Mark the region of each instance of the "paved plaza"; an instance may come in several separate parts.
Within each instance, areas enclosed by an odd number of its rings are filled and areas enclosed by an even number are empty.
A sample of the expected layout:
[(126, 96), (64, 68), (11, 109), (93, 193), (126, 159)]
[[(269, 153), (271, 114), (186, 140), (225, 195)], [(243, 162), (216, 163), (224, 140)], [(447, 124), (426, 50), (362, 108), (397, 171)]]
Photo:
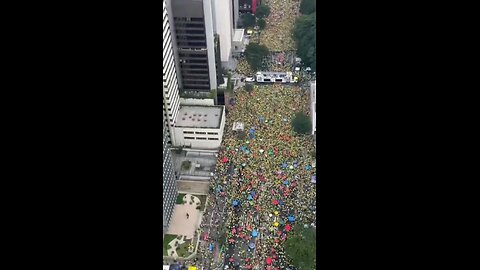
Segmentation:
[[(201, 212), (196, 209), (197, 205), (196, 203), (201, 201), (197, 197), (193, 196), (195, 202), (193, 204), (189, 204), (191, 195), (187, 193), (187, 203), (183, 204), (176, 204), (174, 210), (169, 228), (167, 234), (180, 235), (184, 235), (186, 239), (192, 239), (194, 235), (196, 229), (199, 227), (201, 219)], [(187, 213), (189, 214), (189, 218), (187, 218)]]

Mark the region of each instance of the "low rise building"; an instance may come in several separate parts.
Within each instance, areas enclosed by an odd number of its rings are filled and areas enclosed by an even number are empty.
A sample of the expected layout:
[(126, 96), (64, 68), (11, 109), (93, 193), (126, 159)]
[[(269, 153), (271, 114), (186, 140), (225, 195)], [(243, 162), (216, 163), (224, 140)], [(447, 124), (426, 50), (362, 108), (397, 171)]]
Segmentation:
[(244, 53), (246, 48), (247, 42), (244, 36), (245, 34), (245, 29), (235, 29), (234, 32), (232, 43), (232, 54), (234, 55), (238, 55)]
[(184, 149), (181, 152), (177, 151), (172, 152), (173, 159), (175, 160), (175, 170), (178, 175), (178, 179), (177, 183), (182, 180), (195, 181), (209, 181), (214, 174), (215, 169), (218, 155), (216, 151), (212, 150), (202, 150), (188, 149)]
[(195, 149), (216, 150), (220, 147), (222, 140), (225, 123), (225, 111), (224, 106), (203, 106), (181, 105), (178, 114), (174, 132), (179, 146)]

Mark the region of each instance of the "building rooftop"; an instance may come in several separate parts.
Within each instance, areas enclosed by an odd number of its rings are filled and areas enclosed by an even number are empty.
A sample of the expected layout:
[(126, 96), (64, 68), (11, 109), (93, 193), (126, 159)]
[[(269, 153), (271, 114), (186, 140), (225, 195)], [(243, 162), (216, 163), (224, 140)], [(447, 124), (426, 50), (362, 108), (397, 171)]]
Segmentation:
[(233, 42), (242, 42), (244, 35), (244, 30), (246, 29), (235, 29), (234, 31)]
[[(190, 152), (183, 151), (180, 153), (172, 151), (172, 155), (174, 160), (175, 171), (179, 174), (180, 177), (186, 176), (203, 177), (210, 178), (216, 167), (217, 157), (216, 153), (202, 152), (188, 151)], [(186, 161), (190, 161), (190, 165), (188, 169), (181, 166)]]
[(184, 105), (180, 106), (177, 117), (175, 127), (194, 128), (214, 128), (212, 129), (220, 128), (221, 119), (223, 111), (223, 106), (202, 106)]

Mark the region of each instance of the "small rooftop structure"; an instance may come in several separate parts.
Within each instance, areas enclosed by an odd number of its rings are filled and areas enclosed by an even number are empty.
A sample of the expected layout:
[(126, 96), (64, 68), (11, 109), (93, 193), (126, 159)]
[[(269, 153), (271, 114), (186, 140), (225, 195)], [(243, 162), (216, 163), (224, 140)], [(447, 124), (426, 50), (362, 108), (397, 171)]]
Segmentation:
[(228, 77), (223, 77), (224, 81), (224, 83), (220, 85), (218, 85), (218, 88), (221, 89), (226, 89), (228, 84)]
[(242, 42), (244, 37), (244, 33), (245, 29), (235, 29), (234, 31), (233, 42)]
[(245, 48), (248, 43), (248, 39), (246, 38), (245, 37), (245, 29), (234, 29), (234, 34), (232, 40), (232, 52), (236, 54), (242, 53), (245, 52)]
[(244, 123), (240, 122), (234, 122), (233, 127), (233, 129), (231, 130), (236, 131), (243, 131), (244, 129)]
[(223, 110), (223, 106), (201, 106), (181, 105), (179, 109), (177, 117), (175, 126), (181, 128), (210, 128), (215, 129), (220, 127)]

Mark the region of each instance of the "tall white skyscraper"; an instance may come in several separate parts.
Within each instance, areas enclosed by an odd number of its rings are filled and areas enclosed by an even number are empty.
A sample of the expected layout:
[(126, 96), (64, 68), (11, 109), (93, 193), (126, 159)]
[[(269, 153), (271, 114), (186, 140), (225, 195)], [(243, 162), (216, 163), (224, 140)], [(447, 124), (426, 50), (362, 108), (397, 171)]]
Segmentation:
[(163, 2), (163, 116), (164, 120), (167, 124), (168, 130), (168, 143), (176, 146), (173, 129), (179, 108), (179, 89), (175, 64), (174, 52), (172, 45), (172, 35), (170, 29), (170, 23), (168, 17), (167, 5), (165, 0)]
[(233, 13), (232, 1), (220, 0), (213, 0), (212, 8), (213, 14), (214, 28), (214, 32), (218, 34), (220, 38), (220, 54), (221, 62), (228, 62), (231, 56), (232, 47), (233, 27), (233, 21), (232, 17)]
[(201, 94), (204, 98), (217, 89), (217, 67), (218, 65), (215, 53), (214, 23), (212, 0), (167, 0), (168, 9), (171, 23), (174, 29), (174, 49), (176, 53), (179, 70), (177, 70), (180, 83), (180, 89), (182, 93), (190, 93)]

